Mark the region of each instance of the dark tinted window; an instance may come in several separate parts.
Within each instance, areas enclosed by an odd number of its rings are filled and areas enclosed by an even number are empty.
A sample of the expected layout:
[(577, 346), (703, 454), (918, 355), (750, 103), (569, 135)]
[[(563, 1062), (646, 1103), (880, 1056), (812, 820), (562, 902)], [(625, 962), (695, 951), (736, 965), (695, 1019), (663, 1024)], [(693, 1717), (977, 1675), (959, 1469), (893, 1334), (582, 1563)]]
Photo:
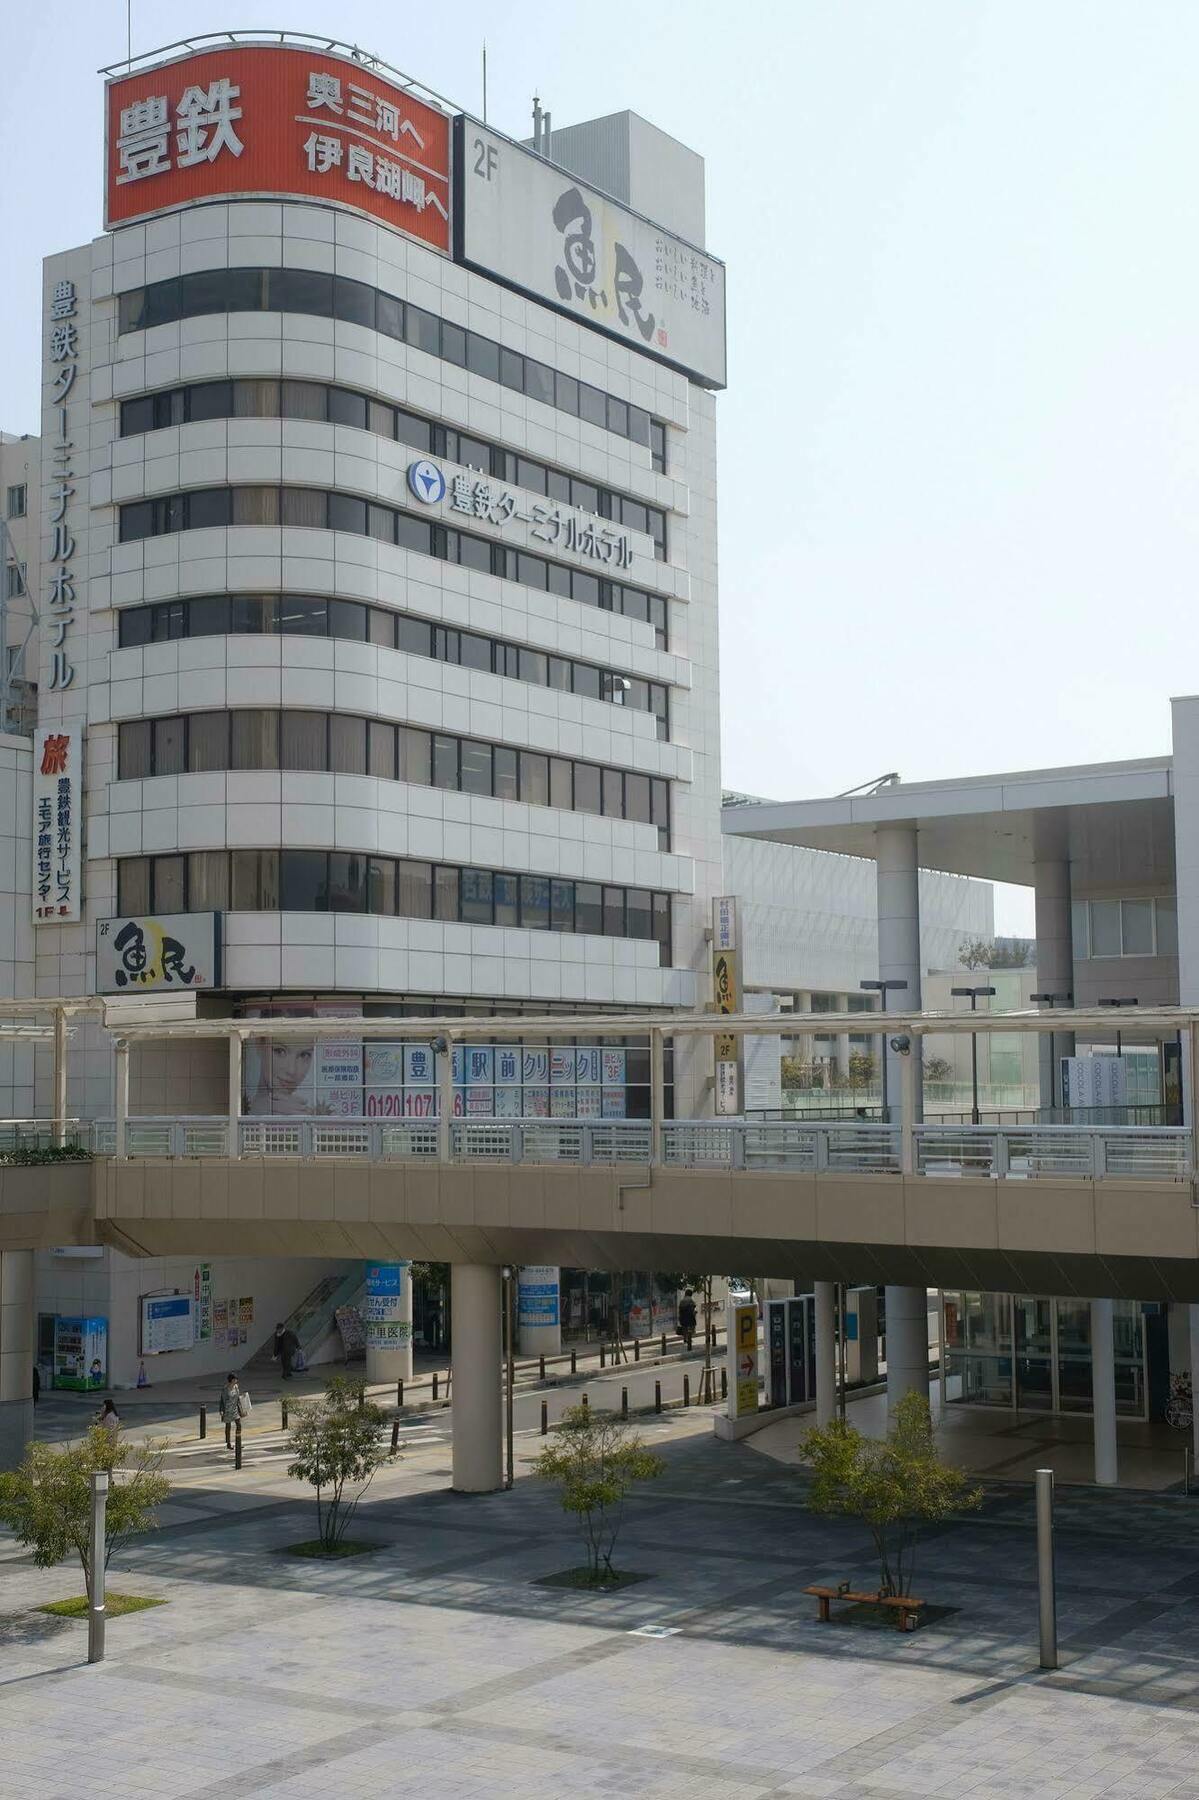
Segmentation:
[(470, 371), (490, 380), (499, 380), (499, 346), (489, 339), (484, 338), (473, 332), (467, 332), (467, 366)]
[(190, 423), (210, 419), (224, 419), (232, 416), (233, 383), (229, 381), (215, 381), (194, 384), (187, 391), (187, 417)]
[(363, 499), (350, 495), (336, 492), (329, 495), (328, 518), (329, 529), (365, 535), (367, 522), (367, 503)]
[(346, 277), (338, 276), (334, 278), (333, 301), (334, 317), (374, 329), (376, 321), (376, 290), (368, 285)]
[(437, 357), (440, 352), (440, 319), (409, 302), (406, 307), (406, 338), (408, 343)]
[(586, 383), (579, 383), (579, 416), (585, 421), (606, 429), (607, 419), (607, 396), (601, 391)]
[(327, 852), (312, 850), (283, 850), (280, 856), (280, 910), (312, 911), (327, 909)]
[(331, 422), (362, 429), (366, 428), (367, 414), (367, 403), (365, 397), (341, 388), (334, 387), (329, 390), (328, 416)]
[(155, 720), (153, 734), (153, 773), (159, 777), (183, 772), (186, 765), (186, 720), (181, 717)]
[(268, 311), (292, 311), (309, 315), (333, 317), (333, 277), (329, 273), (290, 268), (272, 268), (267, 275)]
[(501, 347), (499, 361), (499, 377), (501, 384), (522, 393), (524, 384), (524, 359), (522, 355), (506, 348)]
[(442, 358), (458, 366), (465, 367), (467, 360), (467, 333), (464, 328), (444, 319), (441, 326), (441, 352)]
[(404, 340), (404, 309), (402, 300), (381, 291), (377, 294), (376, 330), (397, 340)]

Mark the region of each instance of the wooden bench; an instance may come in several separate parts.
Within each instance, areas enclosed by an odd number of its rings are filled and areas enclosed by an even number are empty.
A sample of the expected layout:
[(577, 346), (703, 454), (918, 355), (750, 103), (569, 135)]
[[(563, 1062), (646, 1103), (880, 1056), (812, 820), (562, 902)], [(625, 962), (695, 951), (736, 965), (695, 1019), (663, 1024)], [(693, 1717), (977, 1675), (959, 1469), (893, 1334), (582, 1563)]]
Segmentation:
[(925, 1602), (913, 1596), (890, 1596), (875, 1592), (855, 1592), (847, 1589), (814, 1585), (803, 1588), (805, 1593), (817, 1598), (819, 1622), (831, 1623), (830, 1604), (834, 1600), (893, 1608), (895, 1613), (897, 1630), (906, 1631), (914, 1629), (915, 1616), (922, 1608)]

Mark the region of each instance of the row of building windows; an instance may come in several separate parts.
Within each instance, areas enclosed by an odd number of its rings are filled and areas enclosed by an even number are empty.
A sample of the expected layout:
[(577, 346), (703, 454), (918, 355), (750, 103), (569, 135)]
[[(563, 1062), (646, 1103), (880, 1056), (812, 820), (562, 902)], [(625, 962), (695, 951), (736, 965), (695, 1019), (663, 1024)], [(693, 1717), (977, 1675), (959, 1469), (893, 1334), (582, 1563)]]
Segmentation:
[(119, 296), (119, 332), (126, 333), (207, 314), (263, 311), (284, 312), (337, 319), (364, 326), (651, 449), (653, 468), (666, 472), (666, 428), (645, 410), (367, 284), (325, 272), (291, 268), (242, 267), (195, 272), (126, 291)]
[(621, 675), (598, 666), (394, 612), (390, 609), (344, 599), (301, 595), (236, 595), (218, 594), (156, 603), (122, 610), (119, 616), (119, 644), (123, 648), (179, 639), (219, 635), (306, 635), (364, 642), (653, 713), (660, 740), (669, 737), (669, 706), (667, 685)]
[(194, 383), (123, 401), (121, 409), (121, 436), (127, 437), (186, 423), (235, 418), (279, 418), (334, 423), (365, 430), (466, 467), (653, 537), (657, 559), (667, 559), (666, 511), (579, 476), (573, 476), (461, 430), (347, 388), (305, 379), (239, 378)]
[(324, 529), (371, 536), (381, 541), (650, 623), (659, 648), (667, 648), (667, 599), (522, 550), (511, 549), (488, 538), (440, 525), (408, 512), (340, 492), (311, 488), (252, 485), (199, 489), (123, 504), (120, 508), (120, 542), (130, 542), (186, 530), (234, 525)]
[(669, 783), (663, 778), (353, 715), (320, 711), (256, 709), (200, 712), (121, 722), (118, 741), (118, 779), (143, 779), (184, 773), (235, 770), (327, 771), (363, 775), (651, 824), (657, 828), (659, 848), (669, 849)]
[(10, 520), (26, 517), (27, 511), (27, 485), (22, 483), (8, 486), (6, 493), (5, 517)]
[(117, 866), (117, 911), (124, 916), (164, 915), (194, 911), (347, 912), (657, 941), (662, 967), (671, 963), (671, 905), (668, 893), (532, 874), (518, 874), (340, 851), (242, 849), (198, 851), (119, 859)]
[(1074, 959), (1111, 958), (1123, 956), (1174, 956), (1178, 955), (1177, 904), (1174, 897), (1077, 901), (1073, 903), (1072, 937)]

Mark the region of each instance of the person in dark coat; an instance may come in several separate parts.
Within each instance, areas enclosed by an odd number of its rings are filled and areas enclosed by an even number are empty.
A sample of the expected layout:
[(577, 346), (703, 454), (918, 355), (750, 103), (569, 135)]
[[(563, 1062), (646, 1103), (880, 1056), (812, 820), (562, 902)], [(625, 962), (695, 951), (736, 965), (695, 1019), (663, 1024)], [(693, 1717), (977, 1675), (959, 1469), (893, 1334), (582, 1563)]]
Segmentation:
[(275, 1329), (273, 1356), (281, 1362), (283, 1379), (288, 1380), (292, 1378), (295, 1358), (300, 1346), (296, 1332), (278, 1322)]
[(679, 1305), (678, 1314), (678, 1325), (686, 1350), (690, 1352), (697, 1323), (697, 1310), (691, 1289), (686, 1289)]

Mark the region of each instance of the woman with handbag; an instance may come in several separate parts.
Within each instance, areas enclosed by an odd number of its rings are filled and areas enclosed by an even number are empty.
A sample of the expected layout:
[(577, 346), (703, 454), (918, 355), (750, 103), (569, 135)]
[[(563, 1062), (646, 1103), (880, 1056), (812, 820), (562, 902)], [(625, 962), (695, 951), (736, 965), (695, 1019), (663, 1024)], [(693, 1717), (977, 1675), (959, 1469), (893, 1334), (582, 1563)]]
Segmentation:
[(236, 1423), (247, 1415), (250, 1409), (249, 1395), (242, 1393), (236, 1375), (230, 1372), (219, 1397), (219, 1414), (225, 1430), (225, 1441), (227, 1449), (233, 1447), (233, 1430)]

